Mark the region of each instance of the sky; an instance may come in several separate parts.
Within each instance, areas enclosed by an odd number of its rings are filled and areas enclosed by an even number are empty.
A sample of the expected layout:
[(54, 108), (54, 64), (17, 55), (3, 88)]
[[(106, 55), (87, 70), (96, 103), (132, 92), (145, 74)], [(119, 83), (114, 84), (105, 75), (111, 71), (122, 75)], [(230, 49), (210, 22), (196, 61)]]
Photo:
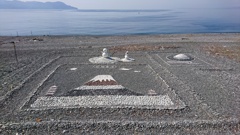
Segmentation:
[(47, 2), (51, 2), (60, 1), (72, 6), (76, 7), (79, 9), (163, 9), (184, 8), (225, 8), (236, 7), (240, 7), (240, 0), (20, 0), (23, 1), (34, 1)]

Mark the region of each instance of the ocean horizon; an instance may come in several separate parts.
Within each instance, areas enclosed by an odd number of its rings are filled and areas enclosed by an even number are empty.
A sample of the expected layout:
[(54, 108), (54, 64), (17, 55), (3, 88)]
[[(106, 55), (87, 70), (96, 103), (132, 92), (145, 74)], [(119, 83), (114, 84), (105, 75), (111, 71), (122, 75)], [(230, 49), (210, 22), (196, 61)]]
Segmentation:
[(189, 9), (177, 9), (143, 10), (101, 10), (97, 9), (85, 10), (50, 10), (8, 9), (0, 10), (0, 36), (24, 36), (47, 35), (140, 35), (163, 34), (178, 34), (201, 33), (240, 33), (240, 8), (194, 9), (187, 8)]

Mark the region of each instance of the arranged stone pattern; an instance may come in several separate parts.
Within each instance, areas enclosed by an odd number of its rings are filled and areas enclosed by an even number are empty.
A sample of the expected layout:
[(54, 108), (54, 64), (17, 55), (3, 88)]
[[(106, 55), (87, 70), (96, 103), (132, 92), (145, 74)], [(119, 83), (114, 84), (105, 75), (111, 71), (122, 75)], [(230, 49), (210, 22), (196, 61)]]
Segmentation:
[(40, 97), (30, 106), (33, 108), (40, 108), (45, 107), (50, 108), (48, 107), (55, 108), (76, 107), (100, 107), (119, 108), (131, 107), (136, 108), (134, 107), (141, 108), (152, 108), (161, 109), (168, 108), (169, 110), (169, 107), (174, 105), (174, 104), (171, 100), (168, 95), (158, 96), (128, 96), (112, 95), (110, 96), (88, 96), (68, 97)]
[(116, 57), (110, 57), (108, 53), (108, 51), (105, 47), (102, 52), (102, 56), (98, 57), (94, 57), (89, 59), (90, 62), (93, 63), (105, 64), (114, 63), (118, 62), (120, 59)]
[(117, 83), (114, 78), (110, 75), (97, 75), (97, 76), (90, 80), (90, 81), (86, 83), (84, 84), (90, 86), (95, 85), (117, 85)]
[(102, 52), (102, 56), (98, 57), (94, 57), (89, 59), (89, 60), (91, 63), (100, 64), (106, 64), (120, 62), (133, 62), (135, 59), (129, 57), (128, 55), (128, 51), (127, 50), (123, 59), (121, 59), (117, 57), (110, 57), (110, 54), (109, 56), (107, 48), (104, 48)]
[(134, 59), (129, 57), (128, 52), (127, 50), (123, 59), (120, 60), (123, 62), (132, 62), (136, 60)]
[(168, 59), (176, 61), (190, 61), (194, 60), (194, 58), (188, 55), (184, 54), (179, 54), (175, 55), (172, 55), (167, 57)]
[(98, 75), (92, 79), (84, 84), (84, 85), (74, 89), (75, 90), (89, 90), (87, 89), (91, 90), (96, 89), (102, 90), (100, 89), (124, 89), (124, 87), (120, 85), (118, 85), (118, 84), (114, 78), (110, 75)]
[(48, 96), (53, 96), (54, 94), (57, 90), (57, 86), (53, 85), (55, 86), (51, 86), (45, 95)]
[(67, 96), (78, 96), (95, 95), (144, 95), (127, 89), (121, 85), (118, 84), (114, 78), (110, 75), (98, 75), (94, 77), (94, 78), (87, 82), (83, 85), (72, 90), (67, 92), (68, 93), (64, 95)]

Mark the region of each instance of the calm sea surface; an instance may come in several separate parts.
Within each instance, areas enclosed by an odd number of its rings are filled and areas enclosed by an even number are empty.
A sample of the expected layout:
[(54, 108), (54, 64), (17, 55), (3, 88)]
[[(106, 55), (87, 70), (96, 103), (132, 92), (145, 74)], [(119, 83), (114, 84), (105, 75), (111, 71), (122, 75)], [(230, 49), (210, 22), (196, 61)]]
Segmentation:
[(144, 34), (180, 33), (211, 33), (234, 32), (240, 32), (240, 8), (227, 8), (223, 9), (185, 9), (163, 10), (0, 10), (0, 36), (4, 36), (9, 35), (13, 36), (20, 35), (18, 36), (31, 35), (109, 35)]

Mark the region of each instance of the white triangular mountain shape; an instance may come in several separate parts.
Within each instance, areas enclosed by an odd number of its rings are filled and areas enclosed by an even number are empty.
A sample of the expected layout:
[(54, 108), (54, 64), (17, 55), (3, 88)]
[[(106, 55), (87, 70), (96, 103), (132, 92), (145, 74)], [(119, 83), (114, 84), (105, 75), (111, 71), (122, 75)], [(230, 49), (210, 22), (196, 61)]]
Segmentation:
[(95, 95), (144, 95), (127, 89), (121, 85), (119, 85), (117, 81), (110, 75), (97, 75), (92, 79), (87, 82), (83, 85), (72, 90), (67, 92), (66, 96), (78, 96)]

